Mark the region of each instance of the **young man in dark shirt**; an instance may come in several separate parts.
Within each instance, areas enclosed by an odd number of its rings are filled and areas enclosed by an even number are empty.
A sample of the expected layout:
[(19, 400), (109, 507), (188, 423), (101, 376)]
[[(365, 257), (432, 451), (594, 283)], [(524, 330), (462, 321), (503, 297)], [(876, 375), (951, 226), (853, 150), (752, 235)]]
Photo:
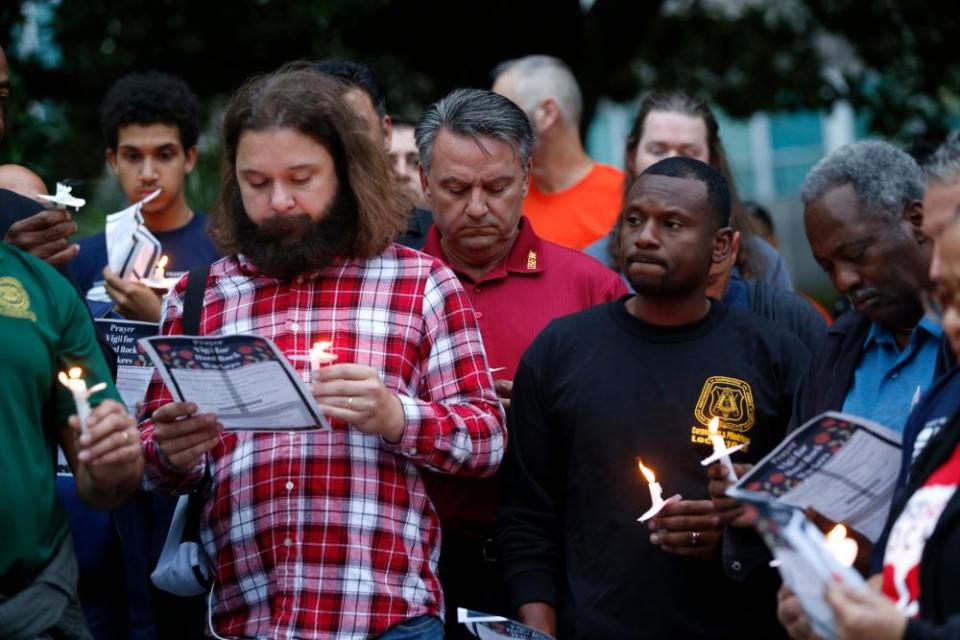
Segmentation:
[[(635, 181), (622, 214), (621, 254), (636, 295), (555, 320), (541, 333), (524, 356), (515, 379), (509, 426), (511, 439), (502, 471), (503, 485), (498, 535), (508, 597), (523, 622), (563, 637), (706, 638), (774, 638), (784, 635), (775, 618), (776, 575), (763, 571), (742, 582), (727, 578), (720, 563), (721, 521), (708, 497), (706, 472), (698, 461), (711, 453), (707, 429), (710, 418), (717, 417), (727, 444), (750, 442), (734, 459), (755, 462), (784, 436), (795, 387), (810, 355), (799, 339), (756, 316), (709, 299), (705, 292), (710, 265), (726, 258), (731, 242), (729, 189), (720, 174), (702, 162), (677, 156), (652, 165)], [(684, 500), (666, 507), (646, 525), (635, 520), (650, 507), (649, 491), (637, 468), (637, 457), (654, 470), (666, 496), (679, 492)]]
[[(206, 233), (206, 217), (189, 206), (185, 195), (185, 180), (195, 167), (199, 129), (200, 107), (196, 97), (182, 79), (165, 73), (147, 72), (127, 75), (115, 82), (108, 91), (101, 108), (101, 126), (107, 142), (106, 158), (129, 200), (136, 203), (159, 189), (160, 193), (142, 207), (145, 225), (161, 243), (163, 254), (169, 258), (167, 272), (184, 272), (195, 266), (207, 265), (220, 258)], [(85, 293), (94, 285), (103, 284), (117, 311), (126, 318), (157, 322), (160, 315), (160, 298), (146, 285), (122, 280), (107, 269), (107, 251), (105, 233), (80, 240), (80, 252), (69, 266), (70, 274)]]

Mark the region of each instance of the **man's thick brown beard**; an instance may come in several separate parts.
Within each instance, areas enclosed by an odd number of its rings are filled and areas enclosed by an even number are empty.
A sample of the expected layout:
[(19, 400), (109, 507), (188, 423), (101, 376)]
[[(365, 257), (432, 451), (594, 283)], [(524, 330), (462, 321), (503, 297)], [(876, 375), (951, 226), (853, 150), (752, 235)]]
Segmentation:
[(328, 265), (338, 256), (350, 256), (358, 232), (357, 209), (351, 198), (344, 198), (339, 191), (333, 202), (320, 220), (314, 221), (306, 214), (295, 214), (276, 216), (268, 219), (258, 226), (244, 213), (241, 220), (237, 220), (238, 230), (237, 237), (241, 252), (266, 275), (282, 279), (289, 279), (299, 274), (320, 269)]

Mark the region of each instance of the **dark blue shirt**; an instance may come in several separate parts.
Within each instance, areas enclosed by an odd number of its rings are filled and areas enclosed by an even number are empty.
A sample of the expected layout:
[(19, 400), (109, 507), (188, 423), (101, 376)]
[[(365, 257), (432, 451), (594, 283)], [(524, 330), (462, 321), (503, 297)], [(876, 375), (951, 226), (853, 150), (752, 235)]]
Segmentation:
[(901, 472), (897, 485), (898, 490), (904, 486), (908, 478), (910, 468), (927, 444), (960, 409), (960, 365), (957, 365), (937, 379), (921, 399), (908, 418), (903, 434), (903, 442)]
[(741, 309), (750, 311), (749, 298), (749, 288), (747, 282), (735, 274), (732, 273), (727, 290), (722, 301), (726, 304)]
[[(208, 265), (221, 258), (206, 233), (207, 217), (202, 213), (196, 212), (186, 225), (173, 230), (152, 232), (161, 244), (163, 254), (169, 257), (167, 272), (171, 274), (186, 271), (195, 266)], [(70, 275), (85, 294), (94, 286), (103, 283), (102, 270), (108, 263), (105, 233), (101, 233), (79, 240), (80, 251), (69, 267)]]

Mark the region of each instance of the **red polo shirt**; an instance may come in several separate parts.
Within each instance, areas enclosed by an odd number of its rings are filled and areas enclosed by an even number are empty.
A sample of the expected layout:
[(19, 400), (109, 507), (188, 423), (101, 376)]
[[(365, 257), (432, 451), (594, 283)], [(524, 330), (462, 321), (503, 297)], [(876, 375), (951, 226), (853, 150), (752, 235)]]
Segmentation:
[[(450, 263), (441, 248), (439, 228), (435, 225), (429, 229), (423, 251), (438, 258), (456, 273), (473, 305), (490, 367), (504, 369), (493, 374), (493, 378), (512, 380), (524, 352), (539, 332), (553, 319), (619, 298), (629, 292), (620, 277), (592, 257), (539, 238), (526, 218), (521, 218), (519, 232), (510, 251), (503, 261), (478, 280), (473, 280)], [(488, 527), (495, 521), (497, 500), (497, 479), (464, 478), (426, 473), (427, 490), (438, 510), (444, 532), (479, 535), (478, 527)]]

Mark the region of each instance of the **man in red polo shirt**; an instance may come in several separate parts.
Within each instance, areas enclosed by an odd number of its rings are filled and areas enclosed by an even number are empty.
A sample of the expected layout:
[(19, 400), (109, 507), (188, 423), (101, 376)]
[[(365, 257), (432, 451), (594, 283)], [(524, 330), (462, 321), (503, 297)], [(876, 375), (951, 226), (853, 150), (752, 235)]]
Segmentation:
[[(522, 213), (522, 203), (529, 186), (533, 133), (528, 118), (517, 105), (500, 95), (486, 90), (458, 89), (428, 108), (417, 126), (416, 138), (421, 160), (420, 174), (424, 195), (433, 212), (435, 224), (430, 230), (423, 250), (443, 261), (457, 274), (473, 304), (497, 390), (504, 404), (508, 406), (513, 376), (526, 347), (552, 319), (618, 298), (628, 292), (619, 277), (589, 256), (539, 238)], [(443, 537), (440, 572), (447, 604), (447, 637), (461, 637), (464, 632), (456, 628), (454, 610), (458, 606), (493, 612), (506, 611), (491, 539), (497, 501), (496, 479), (474, 480), (427, 475), (427, 489), (440, 514)]]

